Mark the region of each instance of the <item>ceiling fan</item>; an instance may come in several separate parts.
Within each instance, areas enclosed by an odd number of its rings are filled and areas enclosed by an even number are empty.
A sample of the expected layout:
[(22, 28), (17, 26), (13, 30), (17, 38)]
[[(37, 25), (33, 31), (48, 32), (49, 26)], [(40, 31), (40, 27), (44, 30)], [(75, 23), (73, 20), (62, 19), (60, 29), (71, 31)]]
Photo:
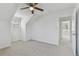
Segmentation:
[(30, 10), (33, 15), (35, 10), (44, 11), (42, 8), (39, 8), (35, 6), (39, 4), (37, 3), (26, 3), (25, 4), (29, 6), (27, 7), (21, 8), (21, 10), (27, 9), (31, 9)]

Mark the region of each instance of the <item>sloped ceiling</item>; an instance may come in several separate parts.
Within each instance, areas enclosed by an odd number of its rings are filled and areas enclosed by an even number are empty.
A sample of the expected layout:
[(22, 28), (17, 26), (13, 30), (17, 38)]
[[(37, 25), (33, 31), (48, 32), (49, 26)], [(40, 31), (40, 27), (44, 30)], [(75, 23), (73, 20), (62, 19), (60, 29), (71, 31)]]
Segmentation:
[(72, 3), (45, 3), (43, 4), (44, 3), (40, 4), (40, 7), (44, 8), (46, 11), (53, 11), (53, 12), (66, 9), (73, 8), (74, 8), (76, 4)]
[[(43, 13), (45, 13), (52, 11), (53, 12), (57, 12), (63, 10), (69, 9), (72, 8), (73, 9), (74, 8), (76, 4), (74, 3), (40, 3), (36, 6), (44, 9), (44, 12)], [(20, 4), (18, 4), (18, 8), (17, 12), (23, 14), (23, 13), (27, 14), (30, 13), (31, 14), (30, 10), (29, 9), (25, 10), (21, 10), (19, 9), (28, 5), (22, 3)], [(40, 14), (38, 13), (42, 13), (43, 12), (41, 12), (37, 10), (35, 10), (35, 13)]]

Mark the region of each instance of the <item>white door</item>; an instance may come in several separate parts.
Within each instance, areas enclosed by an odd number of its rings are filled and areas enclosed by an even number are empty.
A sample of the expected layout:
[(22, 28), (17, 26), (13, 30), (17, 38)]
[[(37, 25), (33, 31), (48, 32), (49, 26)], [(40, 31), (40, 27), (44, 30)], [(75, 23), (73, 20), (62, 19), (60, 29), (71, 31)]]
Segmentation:
[(22, 37), (21, 32), (21, 18), (19, 17), (14, 16), (13, 20), (11, 22), (11, 32), (12, 38), (12, 42), (15, 41), (22, 40), (22, 39), (21, 35)]
[(76, 55), (76, 9), (75, 9), (72, 15), (72, 35), (71, 33), (72, 37), (72, 45), (73, 55)]
[(76, 34), (77, 32), (76, 36), (77, 34), (76, 40), (76, 44), (77, 42), (76, 47), (76, 51), (77, 49), (76, 53), (79, 57), (79, 9), (78, 7), (76, 14)]

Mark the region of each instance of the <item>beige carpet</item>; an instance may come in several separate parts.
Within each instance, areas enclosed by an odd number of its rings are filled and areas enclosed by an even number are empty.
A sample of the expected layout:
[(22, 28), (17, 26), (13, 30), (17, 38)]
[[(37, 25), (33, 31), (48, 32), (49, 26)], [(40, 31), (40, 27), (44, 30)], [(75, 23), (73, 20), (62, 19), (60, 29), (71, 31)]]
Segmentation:
[(49, 44), (36, 41), (31, 40), (29, 41), (24, 42), (20, 41), (16, 42), (11, 45), (13, 46), (0, 50), (0, 55), (3, 56), (72, 56), (73, 55), (72, 52), (71, 46), (70, 48), (69, 45), (63, 44), (64, 45), (61, 44), (58, 46), (53, 45)]

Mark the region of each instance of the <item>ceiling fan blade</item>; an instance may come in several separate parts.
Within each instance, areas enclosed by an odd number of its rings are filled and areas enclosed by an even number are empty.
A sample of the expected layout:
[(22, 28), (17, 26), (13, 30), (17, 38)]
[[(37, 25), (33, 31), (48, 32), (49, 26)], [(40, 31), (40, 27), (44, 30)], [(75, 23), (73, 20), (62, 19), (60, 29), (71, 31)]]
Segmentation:
[(25, 3), (25, 4), (29, 6), (29, 3)]
[(42, 9), (37, 7), (33, 7), (36, 9), (41, 11), (45, 11)]
[(30, 11), (33, 13), (31, 14), (34, 14), (34, 10)]
[(33, 7), (34, 6), (35, 6), (39, 3), (34, 3)]
[(21, 8), (21, 10), (30, 8), (28, 7), (23, 7), (25, 8)]
[(33, 7), (33, 3), (29, 3), (29, 6)]

